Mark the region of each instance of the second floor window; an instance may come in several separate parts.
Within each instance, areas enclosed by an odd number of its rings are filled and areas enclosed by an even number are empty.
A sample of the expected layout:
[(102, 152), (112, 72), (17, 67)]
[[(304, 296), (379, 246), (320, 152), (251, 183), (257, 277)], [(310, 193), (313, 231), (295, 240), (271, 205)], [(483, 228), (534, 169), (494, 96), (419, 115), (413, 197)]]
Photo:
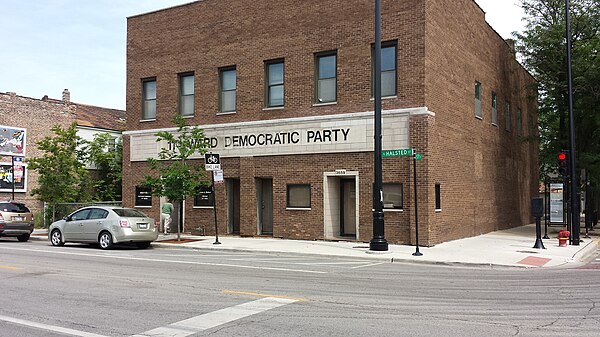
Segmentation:
[(482, 117), (482, 86), (480, 82), (475, 82), (475, 115), (478, 117)]
[[(396, 61), (397, 57), (396, 48), (396, 41), (392, 42), (388, 42), (382, 43), (381, 52), (381, 96), (386, 97), (397, 96), (397, 84)], [(372, 66), (372, 83), (374, 83), (374, 63)], [(374, 45), (372, 48), (372, 60), (374, 60)], [(372, 96), (374, 96), (374, 88), (372, 84)]]
[(179, 76), (179, 95), (180, 93), (179, 102), (179, 109), (182, 116), (194, 116), (194, 74), (184, 74)]
[(143, 99), (142, 114), (142, 119), (146, 120), (147, 119), (156, 119), (156, 79), (148, 79), (142, 81), (142, 95)]
[(265, 67), (266, 71), (266, 107), (284, 107), (284, 65), (283, 61), (275, 61), (266, 63)]
[(336, 76), (337, 70), (336, 54), (329, 53), (316, 56), (316, 70), (317, 74), (316, 79), (317, 79), (316, 88), (316, 103), (324, 103), (335, 102), (337, 99), (336, 90), (337, 92), (336, 84), (337, 80)]
[(220, 70), (220, 112), (236, 112), (236, 68), (226, 68)]

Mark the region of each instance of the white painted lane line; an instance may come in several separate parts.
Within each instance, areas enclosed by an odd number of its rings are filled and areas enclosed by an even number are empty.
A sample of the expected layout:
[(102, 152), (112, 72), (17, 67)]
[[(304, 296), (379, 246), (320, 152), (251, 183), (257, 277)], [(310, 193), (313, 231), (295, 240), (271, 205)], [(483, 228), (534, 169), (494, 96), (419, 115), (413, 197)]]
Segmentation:
[(365, 261), (349, 261), (345, 262), (302, 262), (294, 263), (292, 264), (303, 265), (348, 265), (365, 264)]
[(388, 262), (381, 262), (377, 263), (373, 263), (359, 266), (351, 267), (351, 269), (355, 269), (367, 267), (379, 265), (387, 263)]
[(269, 310), (292, 303), (297, 302), (297, 300), (284, 298), (279, 298), (268, 297), (258, 300), (219, 310), (180, 321), (166, 326), (147, 331), (143, 333), (132, 336), (133, 337), (184, 337), (237, 320)]
[(329, 272), (297, 269), (255, 266), (251, 266), (230, 264), (202, 262), (188, 261), (182, 261), (162, 259), (141, 258), (117, 256), (110, 256), (87, 253), (80, 253), (52, 250), (43, 250), (35, 249), (0, 247), (0, 249), (4, 249), (24, 251), (29, 251), (45, 253), (61, 254), (66, 255), (81, 256), (105, 258), (116, 259), (152, 262), (160, 262), (193, 265), (197, 265), (214, 266), (262, 270), (280, 271), (316, 274), (326, 274)]
[(101, 335), (65, 328), (39, 323), (29, 321), (0, 315), (0, 320), (20, 325), (31, 327), (48, 331), (51, 331), (60, 333), (74, 336), (89, 337), (108, 337)]
[(286, 258), (288, 257), (272, 258), (259, 258), (253, 257), (255, 258), (249, 257), (245, 257), (247, 258), (228, 258), (228, 260), (235, 261), (249, 261), (270, 262), (275, 262), (288, 263), (288, 261), (292, 261), (296, 260), (301, 261), (306, 260), (306, 258), (300, 258), (294, 257)]

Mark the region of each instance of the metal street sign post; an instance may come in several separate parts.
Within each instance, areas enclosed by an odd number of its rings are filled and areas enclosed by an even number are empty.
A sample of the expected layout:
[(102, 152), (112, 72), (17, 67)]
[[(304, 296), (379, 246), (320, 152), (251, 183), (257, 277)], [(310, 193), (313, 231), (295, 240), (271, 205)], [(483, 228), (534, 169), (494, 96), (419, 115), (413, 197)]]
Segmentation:
[(417, 188), (416, 160), (422, 160), (423, 155), (416, 152), (416, 149), (412, 148), (408, 149), (384, 150), (381, 152), (382, 158), (402, 156), (413, 156), (413, 169), (414, 191), (414, 200), (415, 218), (416, 252), (411, 255), (420, 256), (424, 255), (419, 251), (418, 213)]
[[(413, 157), (413, 168), (414, 200), (415, 222), (416, 247), (416, 251), (411, 255), (416, 256), (420, 256), (424, 255), (419, 251), (419, 239), (418, 210), (417, 187), (417, 181), (416, 164), (417, 160), (422, 160), (422, 155), (416, 153), (416, 149), (413, 149), (414, 156)], [(419, 156), (419, 159), (416, 157)]]
[(221, 170), (220, 159), (219, 154), (205, 153), (205, 170), (211, 172), (211, 176), (213, 199), (213, 204), (215, 224), (215, 242), (212, 244), (221, 244), (218, 239), (217, 210), (217, 201), (215, 187), (215, 176), (214, 171), (218, 171)]

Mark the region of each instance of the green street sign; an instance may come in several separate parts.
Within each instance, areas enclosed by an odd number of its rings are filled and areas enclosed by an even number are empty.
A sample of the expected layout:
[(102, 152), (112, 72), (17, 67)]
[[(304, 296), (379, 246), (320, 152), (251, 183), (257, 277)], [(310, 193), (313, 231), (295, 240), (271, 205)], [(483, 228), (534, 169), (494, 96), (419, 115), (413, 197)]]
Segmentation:
[(395, 150), (383, 150), (382, 153), (382, 158), (398, 156), (412, 156), (413, 154), (413, 149), (399, 149)]
[(416, 160), (422, 160), (423, 156), (422, 154), (416, 154), (415, 157)]

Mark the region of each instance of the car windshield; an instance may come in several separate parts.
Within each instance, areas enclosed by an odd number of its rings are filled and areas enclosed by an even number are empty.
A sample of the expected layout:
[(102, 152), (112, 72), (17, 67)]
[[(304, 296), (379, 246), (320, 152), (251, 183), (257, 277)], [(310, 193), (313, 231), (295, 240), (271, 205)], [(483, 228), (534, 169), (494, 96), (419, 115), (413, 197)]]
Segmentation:
[(5, 203), (0, 203), (0, 211), (8, 212), (21, 213), (30, 213), (30, 211), (24, 204), (12, 202), (3, 202)]
[(124, 208), (117, 208), (112, 210), (118, 215), (122, 217), (147, 217), (145, 214), (141, 212), (134, 209)]

